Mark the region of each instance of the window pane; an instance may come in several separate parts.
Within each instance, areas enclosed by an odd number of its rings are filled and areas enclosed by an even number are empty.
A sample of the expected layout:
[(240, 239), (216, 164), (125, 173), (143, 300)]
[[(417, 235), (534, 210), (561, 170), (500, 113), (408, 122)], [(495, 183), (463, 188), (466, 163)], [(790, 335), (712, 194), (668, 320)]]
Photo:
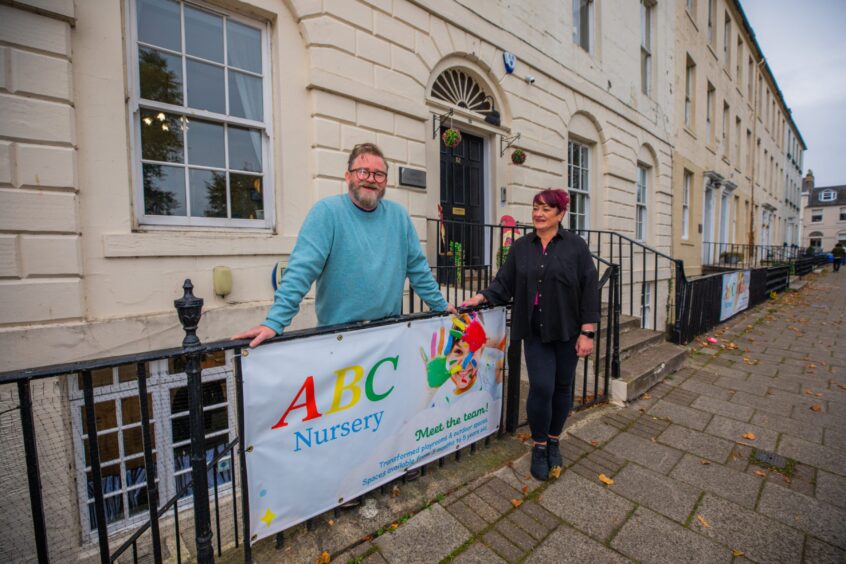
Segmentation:
[(223, 19), (219, 16), (190, 7), (186, 5), (184, 14), (185, 18), (185, 37), (186, 53), (188, 54), (223, 63)]
[[(118, 382), (122, 383), (131, 381), (133, 382), (137, 381), (137, 364), (125, 364), (117, 367), (118, 375)], [(146, 367), (145, 373), (149, 378), (149, 366)]]
[(187, 74), (187, 83), (188, 105), (193, 108), (201, 109), (219, 113), (225, 113), (224, 78), (224, 68), (200, 62), (190, 60), (186, 62)]
[(180, 117), (174, 114), (142, 108), (140, 112), (140, 122), (142, 149), (142, 159), (166, 162), (183, 162), (183, 143), (182, 122)]
[(205, 432), (208, 434), (228, 429), (228, 418), (226, 405), (220, 408), (204, 412), (204, 424)]
[(223, 125), (199, 120), (191, 120), (187, 127), (188, 163), (196, 165), (225, 168), (224, 129)]
[[(128, 429), (123, 432), (124, 448), (124, 456), (128, 457), (135, 454), (139, 454), (143, 453), (143, 442), (142, 429), (140, 426)], [(151, 424), (151, 445), (154, 450), (155, 448), (155, 433), (154, 426)], [(143, 457), (139, 459), (143, 465)], [(128, 480), (128, 483), (133, 483)]]
[(201, 358), (201, 367), (203, 370), (211, 368), (220, 367), (226, 365), (225, 351), (216, 351), (209, 353), (204, 353)]
[(195, 217), (227, 217), (227, 204), (226, 177), (225, 173), (212, 171), (190, 169), (189, 174), (191, 197), (191, 215)]
[[(130, 397), (122, 398), (121, 401), (122, 421), (123, 425), (128, 425), (141, 422), (140, 407), (139, 396), (132, 396)], [(147, 394), (147, 403), (148, 415), (152, 421), (154, 417), (152, 398), (152, 394)]]
[(156, 45), (177, 51), (181, 49), (179, 4), (170, 0), (138, 0), (137, 8), (138, 16), (138, 35), (140, 41)]
[[(129, 502), (129, 515), (132, 516), (142, 513), (146, 513), (148, 510), (148, 502), (147, 487), (143, 485), (142, 487), (128, 491), (127, 494)], [(144, 468), (143, 467), (137, 470), (144, 472)]]
[[(101, 463), (117, 460), (119, 458), (118, 441), (118, 432), (110, 432), (106, 434), (100, 434), (98, 430), (98, 446), (99, 450), (98, 455)], [(89, 446), (89, 441), (87, 438), (83, 439), (85, 466), (91, 466), (91, 458)]]
[(209, 382), (204, 382), (202, 386), (202, 400), (203, 406), (208, 406), (220, 404), (227, 401), (227, 394), (226, 381), (222, 379)]
[[(104, 368), (102, 369), (93, 370), (91, 374), (92, 382), (92, 387), (94, 388), (111, 385), (113, 384), (113, 368)], [(80, 389), (83, 389), (83, 379), (82, 374), (78, 374), (78, 384)]]
[(186, 216), (184, 169), (180, 167), (144, 164), (143, 169), (145, 215), (171, 215)]
[(255, 77), (233, 71), (229, 72), (229, 87), (230, 115), (260, 121), (263, 119), (262, 97), (262, 82), (260, 78)]
[(257, 73), (262, 73), (261, 50), (261, 34), (259, 30), (228, 19), (227, 27), (228, 65)]
[[(95, 419), (95, 423), (98, 433), (110, 429), (117, 428), (117, 418), (114, 401), (104, 401), (96, 403), (94, 407)], [(80, 411), (82, 424), (83, 434), (88, 434), (87, 419), (84, 406), (80, 406)]]
[(232, 213), (232, 218), (249, 219), (264, 219), (262, 188), (262, 177), (237, 174), (230, 174), (230, 182)]
[(141, 98), (179, 105), (183, 103), (182, 87), (183, 83), (182, 76), (182, 65), (180, 57), (149, 48), (139, 47), (139, 71), (140, 93)]
[(251, 130), (234, 127), (229, 127), (229, 165), (230, 169), (258, 172), (262, 172), (261, 136), (261, 132), (257, 130)]

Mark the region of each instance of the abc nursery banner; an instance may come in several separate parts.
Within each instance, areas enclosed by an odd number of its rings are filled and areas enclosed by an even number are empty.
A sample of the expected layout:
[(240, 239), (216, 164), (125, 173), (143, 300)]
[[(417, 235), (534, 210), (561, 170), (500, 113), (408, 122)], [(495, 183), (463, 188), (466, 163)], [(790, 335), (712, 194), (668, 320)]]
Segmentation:
[(275, 534), (401, 476), (406, 470), (423, 465), (497, 431), (500, 421), (506, 336), (504, 307), (459, 316), (433, 318), (265, 345), (249, 351), (242, 359), (244, 386), (246, 455), (250, 512), (251, 542)]
[(720, 321), (724, 321), (736, 314), (748, 308), (749, 300), (749, 291), (751, 279), (751, 271), (746, 270), (722, 274), (722, 289), (721, 300)]

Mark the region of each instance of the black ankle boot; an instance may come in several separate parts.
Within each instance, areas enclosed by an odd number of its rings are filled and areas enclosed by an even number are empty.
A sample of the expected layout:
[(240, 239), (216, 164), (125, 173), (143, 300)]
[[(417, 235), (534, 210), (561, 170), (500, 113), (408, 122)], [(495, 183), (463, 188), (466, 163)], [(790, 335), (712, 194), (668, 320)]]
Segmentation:
[(537, 480), (542, 481), (548, 480), (549, 470), (547, 452), (547, 446), (538, 444), (532, 448), (532, 456), (530, 470), (531, 475)]
[(550, 471), (554, 468), (563, 468), (563, 461), (559, 445), (559, 439), (555, 439), (549, 438), (547, 446), (548, 467)]

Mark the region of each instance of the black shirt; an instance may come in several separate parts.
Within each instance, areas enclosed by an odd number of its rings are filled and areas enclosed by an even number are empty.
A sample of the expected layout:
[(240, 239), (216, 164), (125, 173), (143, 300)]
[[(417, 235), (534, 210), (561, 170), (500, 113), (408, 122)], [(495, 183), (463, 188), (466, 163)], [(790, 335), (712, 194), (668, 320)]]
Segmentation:
[[(537, 324), (543, 342), (561, 341), (565, 342), (577, 337), (583, 324), (599, 322), (600, 310), (597, 270), (586, 243), (581, 237), (559, 226), (558, 232), (549, 243), (544, 251), (540, 239), (535, 232), (525, 235), (513, 243), (505, 263), (487, 289), (481, 292), (489, 303), (496, 305), (506, 304), (513, 297), (512, 324), (511, 333), (512, 339), (524, 339), (532, 334), (532, 320), (533, 312), (540, 317)], [(538, 297), (538, 306), (534, 305), (536, 293)]]

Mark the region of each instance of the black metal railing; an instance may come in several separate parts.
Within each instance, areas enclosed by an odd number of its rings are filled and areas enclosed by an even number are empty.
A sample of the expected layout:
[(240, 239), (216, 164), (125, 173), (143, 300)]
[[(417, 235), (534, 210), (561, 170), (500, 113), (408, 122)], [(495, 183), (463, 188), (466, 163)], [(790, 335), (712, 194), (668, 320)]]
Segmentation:
[[(228, 431), (226, 441), (209, 450), (209, 437), (206, 432), (208, 371), (203, 369), (204, 359), (228, 351), (236, 353), (248, 345), (248, 340), (201, 343), (196, 334), (204, 300), (194, 297), (191, 280), (185, 280), (183, 297), (174, 302), (186, 336), (181, 347), (86, 361), (0, 373), (0, 390), (12, 386), (17, 387), (17, 406), (0, 413), (4, 415), (20, 410), (21, 438), (27, 472), (29, 504), (22, 498), (13, 500), (5, 493), (4, 504), (11, 502), (24, 509), (28, 504), (31, 514), (32, 546), (39, 562), (76, 560), (95, 543), (100, 562), (107, 563), (127, 557), (163, 562), (164, 537), (173, 537), (176, 552), (169, 557), (180, 563), (183, 556), (181, 510), (190, 509), (194, 528), (192, 554), (198, 562), (212, 562), (226, 547), (244, 545), (244, 562), (251, 562), (249, 506), (245, 457), (243, 384), (240, 354), (234, 354), (231, 368), (226, 368), (233, 381), (237, 428)], [(76, 469), (94, 500), (78, 499), (84, 508), (91, 504), (91, 535), (84, 535), (83, 544), (51, 548), (43, 487), (44, 470), (40, 465), (39, 447), (47, 443), (36, 429), (31, 385), (53, 378), (65, 382), (76, 376), (82, 393), (82, 433), (87, 435), (81, 469)], [(99, 370), (118, 368), (122, 369), (119, 387), (125, 390), (132, 383), (125, 369), (133, 367), (135, 386), (132, 395), (139, 404), (140, 435), (143, 449), (144, 489), (147, 515), (138, 525), (140, 515), (120, 531), (110, 526), (107, 509), (114, 500), (104, 481), (102, 458), (99, 402), (110, 400), (111, 395), (97, 391), (94, 379)], [(190, 446), (190, 472), (178, 483), (174, 494), (164, 502), (160, 500), (159, 487), (165, 477), (158, 476), (156, 456), (162, 456), (153, 439), (152, 425), (162, 425), (167, 415), (150, 413), (148, 382), (150, 376), (149, 364), (160, 360), (184, 365)], [(520, 368), (519, 348), (509, 346), (505, 368), (504, 397), (511, 398), (503, 404), (499, 435), (516, 430), (518, 423)], [(288, 332), (269, 341), (287, 341), (359, 328), (402, 323), (435, 316), (440, 313), (418, 313), (366, 323), (357, 323)], [(475, 452), (479, 443), (490, 444), (489, 436), (469, 445), (469, 452)], [(222, 514), (225, 503), (231, 513), (231, 530), (227, 524), (229, 517)], [(283, 547), (284, 533), (277, 533), (276, 547)], [(220, 484), (224, 464), (227, 468), (227, 484)], [(6, 449), (3, 460), (7, 461), (15, 454)], [(462, 454), (459, 450), (447, 455), (459, 460)], [(172, 526), (172, 534), (165, 535), (164, 526)], [(389, 490), (384, 484), (379, 490), (386, 495)], [(305, 525), (310, 530), (313, 525), (312, 518)]]
[(740, 268), (754, 268), (778, 265), (796, 260), (804, 256), (805, 250), (795, 245), (752, 245), (733, 243), (711, 242), (702, 242), (703, 266), (710, 266)]

